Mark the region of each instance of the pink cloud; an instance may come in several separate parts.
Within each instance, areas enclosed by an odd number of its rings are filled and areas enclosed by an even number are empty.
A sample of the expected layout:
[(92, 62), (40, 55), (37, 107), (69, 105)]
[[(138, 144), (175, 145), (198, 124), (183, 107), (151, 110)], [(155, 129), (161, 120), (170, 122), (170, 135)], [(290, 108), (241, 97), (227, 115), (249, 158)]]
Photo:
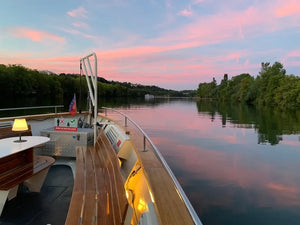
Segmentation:
[(60, 29), (65, 32), (70, 34), (77, 35), (90, 39), (92, 39), (96, 38), (96, 36), (90, 35), (79, 31), (79, 30), (68, 28), (69, 29), (63, 28)]
[(203, 0), (194, 0), (190, 2), (187, 8), (188, 9), (185, 9), (179, 12), (177, 15), (184, 16), (188, 17), (193, 16), (193, 12), (192, 9), (194, 5), (197, 5), (205, 1)]
[(36, 42), (40, 42), (44, 41), (48, 39), (56, 41), (61, 43), (65, 41), (65, 38), (60, 36), (42, 31), (35, 30), (26, 28), (20, 28), (22, 27), (13, 29), (13, 34), (15, 37), (22, 38), (27, 38), (31, 40)]
[[(179, 27), (175, 30), (166, 32), (165, 34), (153, 41), (158, 43), (161, 45), (166, 45), (172, 43), (177, 45), (181, 42), (187, 43), (196, 41), (197, 40), (199, 44), (198, 46), (204, 45), (221, 43), (236, 40), (263, 35), (266, 33), (273, 32), (284, 28), (297, 26), (297, 21), (293, 21), (288, 24), (278, 20), (274, 12), (278, 9), (278, 5), (267, 2), (260, 5), (255, 5), (243, 10), (238, 11), (226, 10), (213, 15), (198, 15), (193, 23)], [(182, 14), (188, 14), (192, 10), (182, 11)], [(295, 7), (298, 12), (298, 3), (297, 3)], [(290, 0), (291, 4), (294, 0)]]
[(223, 59), (228, 60), (232, 60), (232, 59), (236, 61), (238, 63), (239, 63), (240, 55), (240, 53), (239, 52), (236, 52), (232, 53), (224, 57), (226, 58)]
[(89, 25), (83, 22), (76, 22), (72, 23), (72, 26), (79, 28), (88, 28), (89, 26)]
[(63, 73), (61, 72), (70, 73), (77, 73), (79, 72), (78, 68), (79, 62), (80, 57), (47, 57), (42, 54), (44, 53), (39, 53), (41, 54), (37, 55), (34, 53), (27, 53), (27, 55), (26, 56), (18, 55), (11, 56), (7, 53), (4, 57), (0, 55), (0, 59), (2, 63), (7, 64), (21, 64), (32, 69), (45, 70), (49, 70), (56, 73)]
[(300, 2), (297, 0), (281, 0), (280, 2), (279, 0), (279, 5), (277, 9), (275, 11), (276, 16), (280, 18), (283, 17), (285, 17), (297, 14), (299, 15), (300, 13)]
[(78, 8), (71, 11), (68, 11), (67, 14), (72, 17), (76, 17), (87, 18), (87, 13), (88, 13), (86, 9), (85, 8), (80, 6), (79, 8), (78, 6)]
[[(119, 48), (114, 50), (100, 51), (98, 53), (99, 56), (105, 60), (114, 60), (115, 63), (117, 59), (123, 62), (128, 60), (132, 62), (132, 58), (133, 59), (140, 62), (144, 60), (149, 59), (149, 57), (156, 58), (155, 62), (159, 65), (160, 65), (160, 56), (161, 58), (160, 53), (165, 53), (177, 50), (195, 47), (201, 45), (201, 41), (195, 41), (191, 42), (184, 42), (172, 45), (171, 44), (165, 45), (161, 45), (160, 47), (159, 43), (152, 45), (137, 46), (128, 48)], [(181, 60), (184, 61), (186, 60)]]
[(153, 82), (157, 85), (160, 84), (164, 85), (178, 82), (183, 83), (189, 82), (194, 84), (198, 83), (203, 76), (205, 74), (209, 76), (215, 72), (213, 64), (205, 64), (193, 61), (188, 58), (184, 59), (173, 57), (165, 57), (161, 56), (161, 49), (143, 48), (139, 48), (134, 50), (126, 49), (120, 51), (116, 50), (115, 52), (107, 51), (98, 54), (102, 61), (103, 65), (101, 68), (105, 70), (106, 67), (115, 67), (119, 69), (116, 71), (108, 71), (103, 74), (109, 74), (110, 77), (113, 76), (120, 80), (125, 81), (126, 79), (130, 80), (138, 81), (142, 83)]
[(192, 14), (193, 14), (191, 10), (185, 9), (181, 11), (177, 14), (179, 15), (184, 16), (192, 16)]
[(290, 52), (286, 55), (289, 57), (300, 57), (300, 49), (296, 49), (298, 50), (295, 50), (291, 52)]
[(192, 4), (196, 4), (194, 5), (199, 4), (206, 1), (204, 0), (193, 0), (192, 3)]
[[(199, 43), (185, 43), (177, 45), (159, 47), (155, 46), (141, 46), (129, 48), (123, 48), (114, 50), (100, 51), (96, 53), (99, 59), (99, 75), (109, 80), (125, 81), (134, 83), (149, 84), (157, 85), (163, 87), (173, 88), (177, 89), (176, 84), (180, 83), (180, 89), (189, 89), (193, 87), (196, 89), (199, 82), (211, 81), (212, 76), (223, 76), (224, 71), (228, 71), (245, 72), (245, 69), (253, 67), (258, 69), (259, 65), (251, 65), (237, 64), (233, 65), (227, 62), (233, 59), (237, 60), (248, 53), (242, 51), (230, 53), (226, 55), (213, 56), (203, 55), (196, 58), (180, 58), (172, 54), (172, 50), (182, 49), (188, 47), (198, 44)], [(57, 73), (65, 72), (66, 73), (73, 72), (78, 73), (78, 66), (79, 60), (82, 55), (77, 57), (47, 57), (40, 55), (35, 57), (33, 53), (30, 58), (21, 59), (17, 57), (4, 59), (8, 63), (20, 63), (31, 68), (44, 69), (50, 70)], [(222, 62), (223, 66), (218, 66), (218, 62)]]
[[(192, 83), (195, 89), (199, 82), (203, 82), (203, 80), (209, 81), (217, 74), (223, 76), (224, 72), (224, 68), (218, 68), (216, 60), (226, 62), (222, 56), (218, 57), (214, 57), (203, 55), (203, 57), (197, 59), (191, 58), (193, 59), (186, 58), (182, 59), (174, 57), (163, 57), (160, 55), (164, 49), (150, 47), (144, 46), (145, 47), (140, 47), (106, 51), (102, 51), (97, 53), (99, 60), (99, 71), (98, 75), (110, 80), (114, 80), (145, 84), (150, 84), (172, 88), (176, 86), (176, 84), (180, 83), (182, 89), (189, 89)], [(41, 55), (39, 56), (33, 57), (34, 53), (31, 57), (21, 59), (17, 57), (3, 59), (8, 63), (20, 63), (31, 68), (40, 69), (46, 69), (58, 73), (64, 72), (67, 73), (71, 72), (78, 73), (78, 63), (81, 56), (73, 57), (46, 57)], [(245, 69), (244, 65), (227, 65), (230, 70), (244, 71)], [(166, 49), (178, 48), (173, 46), (173, 48), (169, 47)]]
[(300, 65), (300, 59), (299, 61), (300, 55), (300, 49), (295, 49), (295, 50), (288, 52), (285, 56), (281, 58), (281, 62), (286, 66), (292, 66), (299, 67)]

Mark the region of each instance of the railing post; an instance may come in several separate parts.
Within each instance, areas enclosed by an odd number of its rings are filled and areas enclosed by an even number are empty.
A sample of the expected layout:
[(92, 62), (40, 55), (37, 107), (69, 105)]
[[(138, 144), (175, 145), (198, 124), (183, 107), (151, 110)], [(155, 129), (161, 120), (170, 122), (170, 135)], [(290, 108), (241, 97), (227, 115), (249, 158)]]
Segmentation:
[(147, 136), (143, 135), (143, 147), (142, 152), (147, 152), (146, 145), (146, 137)]
[(125, 118), (125, 127), (127, 127), (127, 115)]

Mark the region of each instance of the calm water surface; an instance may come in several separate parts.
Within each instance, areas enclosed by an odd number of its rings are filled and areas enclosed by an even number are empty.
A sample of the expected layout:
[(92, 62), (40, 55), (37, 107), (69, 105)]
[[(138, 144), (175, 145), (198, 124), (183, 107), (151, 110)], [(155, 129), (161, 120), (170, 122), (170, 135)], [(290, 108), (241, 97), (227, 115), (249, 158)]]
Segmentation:
[[(144, 100), (119, 100), (101, 101), (103, 105), (116, 108), (125, 113), (137, 122), (148, 134), (164, 156), (186, 193), (204, 225), (287, 225), (300, 225), (300, 115), (300, 111), (284, 111), (268, 108), (256, 108), (238, 105), (218, 104), (210, 102), (199, 102), (191, 100), (173, 100), (157, 99), (153, 102), (144, 103)], [(17, 111), (10, 115), (29, 114), (35, 114), (30, 111)], [(7, 116), (7, 112), (1, 112), (0, 115)]]
[(245, 224), (280, 225), (284, 224), (291, 225), (300, 224), (300, 143), (298, 134), (300, 130), (300, 112), (283, 112), (272, 109), (257, 109), (241, 106), (218, 105), (214, 103), (206, 103), (187, 100), (172, 100), (138, 105), (134, 105), (118, 108), (140, 124), (156, 145), (164, 156), (169, 165), (178, 179), (203, 223), (208, 225), (217, 224), (232, 225)]

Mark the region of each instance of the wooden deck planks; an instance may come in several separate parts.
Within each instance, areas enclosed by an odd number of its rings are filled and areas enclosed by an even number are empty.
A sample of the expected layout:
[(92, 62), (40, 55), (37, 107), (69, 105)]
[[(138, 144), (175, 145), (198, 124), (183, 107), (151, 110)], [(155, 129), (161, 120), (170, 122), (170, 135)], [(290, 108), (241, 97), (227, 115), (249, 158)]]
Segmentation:
[(127, 208), (127, 201), (119, 168), (117, 158), (105, 135), (99, 138), (95, 147), (89, 147), (85, 148), (81, 147), (77, 148), (76, 173), (72, 197), (66, 223), (67, 225), (80, 224), (90, 224), (113, 225), (121, 224), (124, 222), (124, 218)]
[[(105, 160), (104, 168), (106, 168), (106, 178), (108, 182), (106, 182), (107, 193), (106, 200), (108, 203), (107, 207), (106, 212), (110, 218), (110, 220), (114, 220), (114, 224), (121, 224), (124, 219), (124, 216), (127, 209), (127, 200), (125, 195), (124, 186), (124, 182), (120, 172), (117, 156), (109, 141), (103, 132), (101, 132), (98, 137), (99, 143), (98, 147), (101, 151), (102, 156)], [(97, 152), (100, 153), (100, 151)]]
[(80, 224), (81, 220), (81, 212), (83, 201), (84, 181), (84, 172), (83, 172), (85, 168), (84, 150), (81, 146), (76, 149), (76, 166), (75, 179), (74, 183), (72, 196), (66, 221), (66, 223), (64, 224), (75, 225)]
[(83, 212), (83, 218), (82, 218), (84, 222), (83, 224), (95, 224), (95, 220), (97, 219), (96, 204), (96, 200), (95, 196), (96, 196), (98, 189), (97, 191), (95, 176), (95, 171), (94, 164), (91, 152), (95, 150), (93, 149), (88, 148), (85, 153), (86, 155), (85, 168), (86, 172), (85, 177), (85, 202)]
[[(84, 165), (76, 163), (78, 166), (76, 170), (76, 176), (74, 185), (74, 190), (71, 202), (76, 199), (77, 205), (81, 205), (81, 210), (83, 208), (81, 224), (93, 224), (112, 225), (123, 224), (128, 205), (124, 190), (123, 181), (119, 169), (118, 160), (116, 154), (112, 148), (110, 143), (104, 133), (100, 131), (95, 147), (89, 147), (81, 152), (81, 157), (77, 158), (77, 161), (83, 161)], [(194, 224), (187, 210), (185, 205), (178, 194), (173, 182), (169, 175), (155, 155), (152, 150), (145, 152), (137, 151), (138, 157), (142, 163), (144, 171), (155, 199), (155, 206), (157, 210), (161, 224), (171, 225)], [(85, 201), (79, 198), (82, 193), (79, 191), (85, 187), (81, 186), (75, 185), (78, 182), (77, 177), (86, 183), (86, 190)], [(84, 179), (81, 174), (81, 178), (77, 176), (77, 171), (86, 170), (87, 175)], [(78, 221), (68, 219), (66, 224), (78, 224)], [(69, 215), (78, 213), (70, 205)]]
[(96, 183), (95, 182), (96, 186), (97, 193), (96, 191), (97, 199), (97, 206), (96, 210), (97, 216), (97, 220), (102, 222), (98, 224), (107, 224), (107, 220), (105, 212), (106, 212), (106, 189), (105, 185), (106, 181), (105, 174), (103, 166), (105, 164), (101, 161), (104, 159), (100, 158), (99, 157), (98, 152), (100, 151), (96, 151), (95, 152), (94, 147), (89, 147), (93, 158), (94, 158), (95, 175)]
[(194, 224), (185, 206), (177, 192), (175, 188), (172, 180), (164, 168), (148, 168), (146, 171), (146, 175), (148, 178), (151, 185), (152, 190), (155, 197), (155, 203), (159, 212), (160, 217), (162, 224), (171, 225), (177, 225), (186, 224), (184, 225)]

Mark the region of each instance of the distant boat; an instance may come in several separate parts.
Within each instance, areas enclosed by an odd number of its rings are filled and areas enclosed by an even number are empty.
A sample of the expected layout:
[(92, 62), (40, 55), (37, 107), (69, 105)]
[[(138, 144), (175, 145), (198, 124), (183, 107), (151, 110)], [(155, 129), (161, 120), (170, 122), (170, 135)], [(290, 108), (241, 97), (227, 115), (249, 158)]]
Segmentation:
[(154, 99), (154, 95), (146, 94), (145, 96), (145, 100), (149, 100)]

